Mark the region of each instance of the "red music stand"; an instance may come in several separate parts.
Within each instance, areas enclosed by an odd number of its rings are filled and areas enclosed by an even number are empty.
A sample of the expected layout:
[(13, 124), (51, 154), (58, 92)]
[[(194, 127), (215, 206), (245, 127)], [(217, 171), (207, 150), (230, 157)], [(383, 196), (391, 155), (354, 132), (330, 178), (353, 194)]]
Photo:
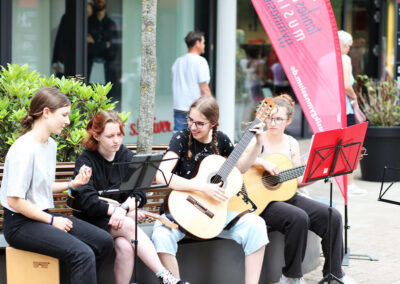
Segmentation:
[[(332, 199), (333, 184), (331, 178), (335, 176), (345, 175), (353, 172), (357, 167), (367, 127), (367, 123), (363, 123), (345, 128), (316, 133), (313, 138), (311, 149), (303, 178), (303, 183), (324, 179), (326, 182), (330, 181), (330, 200), (328, 220), (328, 231), (329, 253), (328, 261), (329, 265), (329, 272), (319, 283), (330, 282), (335, 279), (338, 283), (342, 283), (338, 278), (331, 273), (331, 256), (332, 252), (331, 233)], [(347, 191), (345, 191), (345, 199), (347, 199)]]

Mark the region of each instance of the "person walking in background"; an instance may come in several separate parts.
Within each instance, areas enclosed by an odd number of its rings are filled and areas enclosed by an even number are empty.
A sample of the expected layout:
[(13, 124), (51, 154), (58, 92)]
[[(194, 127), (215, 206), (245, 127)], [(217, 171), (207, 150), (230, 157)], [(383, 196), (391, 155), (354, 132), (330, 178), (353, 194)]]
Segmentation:
[(69, 124), (69, 117), (71, 106), (69, 99), (55, 88), (47, 87), (39, 90), (34, 96), (31, 102), (28, 115), (20, 121), (25, 133), (14, 142), (9, 150), (6, 157), (3, 180), (1, 186), (1, 203), (4, 208), (4, 222), (3, 226), (5, 239), (13, 247), (54, 257), (59, 259), (71, 268), (71, 283), (80, 283), (97, 284), (96, 270), (111, 252), (113, 248), (113, 240), (109, 234), (97, 227), (79, 219), (57, 213), (50, 213), (49, 209), (54, 207), (52, 192), (61, 192), (71, 187), (76, 187), (87, 183), (91, 175), (91, 170), (84, 166), (78, 169), (75, 178), (69, 182), (55, 182), (56, 158), (57, 144), (49, 135), (61, 133), (65, 126)]
[[(342, 30), (341, 29), (338, 33), (341, 48), (343, 69), (345, 92), (346, 90), (346, 106), (347, 122), (347, 126), (355, 125), (355, 119), (354, 112), (352, 104), (357, 102), (357, 96), (352, 86), (353, 86), (355, 80), (352, 73), (352, 68), (351, 59), (348, 55), (353, 42), (352, 36), (348, 33)], [(347, 191), (349, 196), (364, 196), (368, 194), (368, 191), (365, 190), (358, 187), (354, 184), (354, 174), (352, 173), (347, 176)]]
[(191, 104), (202, 95), (212, 95), (209, 87), (210, 73), (208, 64), (205, 58), (201, 56), (205, 50), (205, 42), (204, 33), (199, 31), (193, 31), (188, 33), (185, 40), (188, 50), (186, 54), (176, 59), (172, 67), (172, 73), (173, 95), (174, 101), (173, 105), (174, 111), (174, 127), (173, 131), (176, 132), (187, 128), (186, 117)]

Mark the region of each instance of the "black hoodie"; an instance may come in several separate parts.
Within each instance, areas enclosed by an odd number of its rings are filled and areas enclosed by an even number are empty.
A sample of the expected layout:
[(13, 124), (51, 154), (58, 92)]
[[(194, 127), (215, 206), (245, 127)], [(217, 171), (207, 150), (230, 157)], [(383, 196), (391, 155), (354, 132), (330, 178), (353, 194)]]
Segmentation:
[(139, 208), (146, 204), (146, 197), (144, 191), (137, 191), (132, 194), (119, 192), (111, 194), (106, 190), (114, 189), (118, 189), (128, 169), (128, 165), (111, 165), (115, 162), (127, 162), (131, 161), (134, 154), (122, 144), (120, 148), (116, 153), (115, 157), (113, 161), (108, 161), (97, 151), (92, 151), (86, 148), (75, 162), (74, 178), (83, 164), (92, 168), (92, 175), (90, 181), (85, 185), (80, 186), (76, 189), (75, 200), (75, 204), (81, 212), (74, 211), (75, 216), (107, 230), (109, 217), (107, 214), (109, 205), (98, 197), (102, 195), (106, 197), (112, 198), (122, 203), (130, 196), (135, 196), (140, 202)]

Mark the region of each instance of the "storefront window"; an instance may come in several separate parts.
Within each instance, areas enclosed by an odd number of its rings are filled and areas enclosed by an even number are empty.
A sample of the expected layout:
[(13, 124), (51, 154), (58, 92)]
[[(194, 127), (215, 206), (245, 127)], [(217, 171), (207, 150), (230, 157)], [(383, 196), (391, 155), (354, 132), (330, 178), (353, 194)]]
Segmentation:
[[(269, 97), (278, 95), (282, 93), (287, 93), (296, 99), (284, 71), (279, 61), (256, 13), (251, 2), (246, 0), (238, 0), (237, 5), (237, 40), (236, 63), (236, 82), (235, 141), (238, 141), (249, 124), (254, 118), (254, 113), (259, 102), (265, 97)], [(297, 136), (301, 136), (301, 124), (302, 120), (300, 107), (297, 105), (293, 123), (288, 127), (288, 131)]]
[[(154, 137), (153, 142), (156, 144), (168, 143), (172, 135), (173, 123), (173, 101), (171, 77), (171, 67), (176, 58), (184, 54), (187, 50), (184, 40), (185, 35), (194, 28), (194, 0), (164, 0), (158, 2), (157, 15), (157, 80), (154, 125)], [(120, 79), (122, 88), (122, 102), (121, 107), (123, 111), (131, 112), (126, 131), (126, 136), (124, 140), (127, 143), (136, 143), (137, 137), (137, 120), (139, 111), (141, 52), (141, 1), (123, 0), (122, 33), (122, 75)]]
[(94, 83), (105, 84), (109, 82), (113, 85), (109, 95), (113, 100), (121, 102), (121, 69), (122, 29), (123, 25), (122, 8), (123, 4), (121, 0), (115, 0), (111, 1), (103, 0), (93, 0), (93, 2), (88, 1), (88, 23), (87, 46), (87, 53), (88, 63), (87, 67), (88, 73), (88, 83)]
[(349, 55), (352, 61), (353, 76), (357, 81), (358, 75), (363, 75), (368, 73), (369, 58), (370, 34), (369, 21), (370, 17), (368, 11), (370, 4), (368, 0), (362, 1), (348, 1), (346, 9), (346, 17), (345, 30), (350, 33), (353, 37), (353, 44), (351, 49)]
[(23, 64), (29, 64), (31, 68), (40, 72), (48, 76), (53, 73), (52, 61), (53, 49), (58, 28), (65, 10), (65, 0), (13, 0), (12, 5), (12, 63)]

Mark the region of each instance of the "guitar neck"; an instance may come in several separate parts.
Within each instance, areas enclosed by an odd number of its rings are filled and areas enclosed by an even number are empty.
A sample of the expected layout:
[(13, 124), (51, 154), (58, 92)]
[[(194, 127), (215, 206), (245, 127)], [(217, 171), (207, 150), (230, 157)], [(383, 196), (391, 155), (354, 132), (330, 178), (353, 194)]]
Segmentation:
[[(217, 174), (217, 176), (221, 177), (221, 181), (226, 181), (226, 179), (238, 161), (248, 145), (255, 134), (252, 132), (248, 130), (246, 130), (246, 131), (237, 145), (221, 167)], [(256, 118), (249, 127), (248, 129), (251, 129), (256, 125), (262, 121), (257, 118)]]
[(278, 176), (279, 180), (279, 184), (280, 183), (299, 177), (302, 176), (306, 167), (307, 166), (298, 166), (300, 167), (296, 167), (286, 170), (282, 171)]
[(141, 212), (143, 212), (145, 216), (155, 219), (159, 220), (161, 223), (172, 229), (178, 229), (178, 225), (163, 217), (155, 213), (152, 213), (147, 211), (141, 210)]

